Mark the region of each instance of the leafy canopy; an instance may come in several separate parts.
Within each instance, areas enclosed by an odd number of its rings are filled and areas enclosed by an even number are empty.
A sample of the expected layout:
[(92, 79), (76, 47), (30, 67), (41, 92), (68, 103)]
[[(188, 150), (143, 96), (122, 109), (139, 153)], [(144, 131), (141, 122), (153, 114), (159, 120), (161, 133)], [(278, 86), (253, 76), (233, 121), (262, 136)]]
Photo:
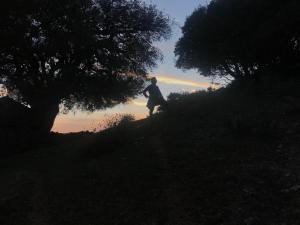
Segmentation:
[(153, 46), (153, 42), (168, 38), (170, 34), (169, 19), (153, 5), (147, 5), (138, 0), (10, 0), (1, 6), (0, 13), (0, 81), (8, 91), (9, 95), (16, 98), (32, 107), (39, 107), (42, 101), (48, 104), (56, 104), (63, 103), (68, 110), (75, 106), (90, 111), (107, 107), (126, 101), (137, 94), (142, 86), (148, 69), (154, 67), (157, 60), (161, 58), (160, 52)]
[(286, 72), (288, 69), (292, 74), (295, 70), (299, 71), (300, 53), (300, 2), (297, 0), (288, 0), (284, 1), (278, 0), (214, 0), (206, 7), (200, 7), (193, 12), (187, 19), (183, 28), (183, 37), (177, 42), (175, 53), (177, 56), (177, 67), (185, 69), (197, 69), (205, 76), (218, 75), (224, 76), (231, 75), (236, 79), (247, 78), (251, 79), (266, 71)]

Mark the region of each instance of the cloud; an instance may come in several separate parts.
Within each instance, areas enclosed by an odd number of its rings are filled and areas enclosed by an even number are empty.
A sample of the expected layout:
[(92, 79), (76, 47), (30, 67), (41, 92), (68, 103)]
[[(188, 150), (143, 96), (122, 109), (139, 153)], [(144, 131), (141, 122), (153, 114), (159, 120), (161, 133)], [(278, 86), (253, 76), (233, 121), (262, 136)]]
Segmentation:
[(133, 100), (132, 103), (133, 104), (137, 106), (144, 106), (142, 107), (146, 106), (147, 102), (146, 104), (146, 101), (143, 101)]
[(188, 80), (180, 79), (168, 76), (160, 75), (155, 75), (158, 81), (163, 82), (161, 83), (171, 84), (187, 86), (198, 88), (205, 88), (205, 89), (212, 86), (219, 89), (220, 85), (212, 85), (211, 83), (207, 82), (199, 82)]
[(164, 42), (160, 42), (156, 45), (160, 50), (164, 52), (164, 54), (167, 53), (173, 53), (175, 48), (175, 43), (168, 41)]
[(6, 96), (7, 95), (7, 91), (1, 83), (0, 85), (0, 97)]

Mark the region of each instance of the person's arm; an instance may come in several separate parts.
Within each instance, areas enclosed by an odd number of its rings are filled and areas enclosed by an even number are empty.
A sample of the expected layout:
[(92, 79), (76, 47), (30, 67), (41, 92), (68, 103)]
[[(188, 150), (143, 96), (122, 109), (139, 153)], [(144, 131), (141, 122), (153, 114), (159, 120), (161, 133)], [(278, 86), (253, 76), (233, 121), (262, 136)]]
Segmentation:
[(148, 98), (149, 98), (149, 95), (147, 94), (148, 90), (148, 86), (146, 89), (145, 88), (143, 92), (142, 92), (145, 97)]

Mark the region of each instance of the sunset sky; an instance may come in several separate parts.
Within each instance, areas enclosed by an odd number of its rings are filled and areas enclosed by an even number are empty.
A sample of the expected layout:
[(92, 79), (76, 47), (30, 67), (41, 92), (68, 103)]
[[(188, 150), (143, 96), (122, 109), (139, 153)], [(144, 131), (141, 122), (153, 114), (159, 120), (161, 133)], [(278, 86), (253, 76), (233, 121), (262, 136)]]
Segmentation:
[[(196, 90), (205, 89), (210, 86), (211, 79), (200, 76), (196, 71), (184, 71), (180, 70), (175, 67), (175, 61), (174, 48), (177, 41), (181, 36), (181, 31), (180, 27), (183, 26), (186, 17), (192, 13), (194, 9), (201, 5), (207, 5), (208, 0), (145, 0), (146, 3), (153, 3), (161, 10), (171, 17), (175, 22), (173, 29), (173, 34), (170, 40), (155, 44), (160, 48), (164, 56), (164, 61), (151, 71), (148, 72), (152, 76), (156, 76), (158, 80), (158, 84), (165, 98), (172, 92), (182, 92), (184, 91), (191, 92)], [(146, 117), (148, 111), (146, 107), (146, 99), (142, 96), (127, 104), (122, 104), (110, 109), (99, 111), (92, 113), (80, 112), (65, 114), (59, 114), (56, 119), (54, 126), (52, 130), (58, 132), (66, 133), (67, 132), (74, 132), (99, 129), (99, 125), (112, 115), (119, 113), (127, 113), (134, 114), (137, 119)]]

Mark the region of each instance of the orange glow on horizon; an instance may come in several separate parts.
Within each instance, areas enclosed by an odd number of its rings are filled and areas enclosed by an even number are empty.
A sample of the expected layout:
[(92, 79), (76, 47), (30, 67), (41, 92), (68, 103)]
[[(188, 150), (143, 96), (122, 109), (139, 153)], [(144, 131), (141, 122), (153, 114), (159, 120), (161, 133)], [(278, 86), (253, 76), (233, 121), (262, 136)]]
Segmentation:
[[(54, 125), (52, 129), (52, 132), (65, 133), (75, 132), (88, 131), (92, 132), (95, 131), (97, 132), (103, 129), (103, 126), (108, 118), (115, 115), (115, 113), (110, 113), (108, 114), (99, 116), (99, 119), (93, 118), (88, 118), (88, 116), (84, 117), (83, 116), (65, 115), (62, 114), (58, 115), (55, 121)], [(147, 116), (146, 115), (139, 113), (135, 113), (134, 116), (135, 116), (135, 120), (139, 120), (144, 118)], [(124, 114), (121, 111), (120, 114)]]

